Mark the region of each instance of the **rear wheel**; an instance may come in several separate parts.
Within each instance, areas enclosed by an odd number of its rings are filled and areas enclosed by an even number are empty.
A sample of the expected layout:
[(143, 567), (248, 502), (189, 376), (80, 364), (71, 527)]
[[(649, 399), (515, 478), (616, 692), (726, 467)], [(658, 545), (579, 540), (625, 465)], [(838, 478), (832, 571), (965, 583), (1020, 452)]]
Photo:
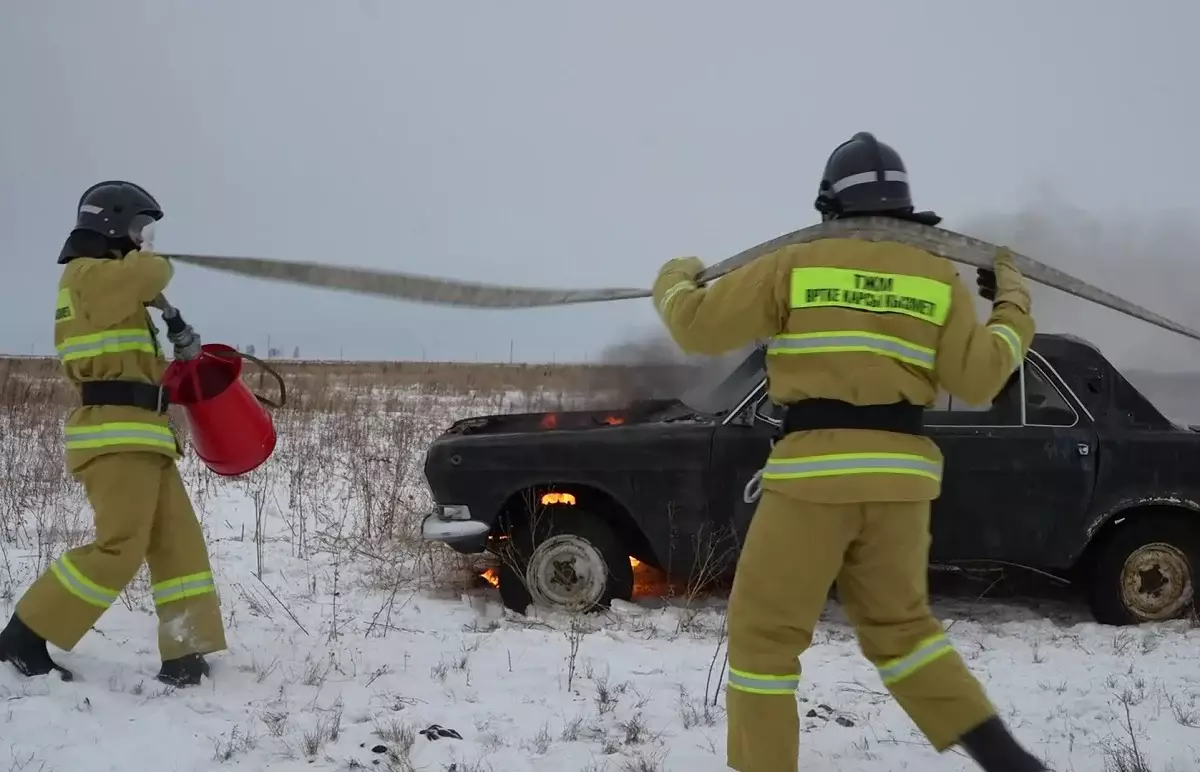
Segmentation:
[(626, 551), (613, 531), (601, 518), (572, 506), (568, 509), (551, 509), (543, 513), (536, 524), (525, 522), (515, 525), (500, 554), (499, 591), (506, 607), (523, 614), (531, 603), (558, 611), (590, 611), (609, 606), (613, 599), (629, 600), (633, 595), (633, 573)]
[(1176, 619), (1192, 613), (1196, 607), (1196, 570), (1200, 565), (1200, 516), (1133, 515), (1128, 522), (1119, 525), (1104, 538), (1092, 560), (1087, 593), (1092, 613), (1100, 623), (1113, 625), (1127, 625)]

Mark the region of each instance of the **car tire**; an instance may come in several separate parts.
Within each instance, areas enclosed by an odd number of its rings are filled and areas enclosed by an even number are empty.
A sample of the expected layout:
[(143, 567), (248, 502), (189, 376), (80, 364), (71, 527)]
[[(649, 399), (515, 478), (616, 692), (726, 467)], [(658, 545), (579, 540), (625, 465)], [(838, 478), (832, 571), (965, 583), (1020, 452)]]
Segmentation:
[(543, 513), (535, 527), (527, 521), (515, 525), (509, 535), (506, 549), (502, 550), (498, 581), (501, 598), (506, 607), (523, 615), (531, 603), (558, 611), (572, 612), (597, 610), (609, 606), (614, 599), (629, 600), (632, 596), (634, 578), (627, 552), (610, 526), (602, 519), (585, 511), (572, 507), (568, 509), (551, 509)]
[(1086, 591), (1093, 616), (1102, 624), (1121, 626), (1169, 620), (1187, 616), (1196, 610), (1196, 571), (1200, 566), (1200, 517), (1192, 516), (1134, 515), (1125, 523), (1119, 525), (1103, 539), (1091, 561)]

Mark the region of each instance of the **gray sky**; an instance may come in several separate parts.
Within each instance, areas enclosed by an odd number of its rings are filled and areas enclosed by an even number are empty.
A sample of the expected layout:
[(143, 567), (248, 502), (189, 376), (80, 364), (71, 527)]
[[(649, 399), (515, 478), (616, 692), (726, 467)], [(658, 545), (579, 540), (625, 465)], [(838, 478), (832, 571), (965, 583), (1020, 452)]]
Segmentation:
[[(1194, 85), (1200, 62), (1193, 39), (1200, 7), (1184, 0), (975, 3), (866, 0), (853, 4), (697, 0), (644, 3), (318, 1), (0, 0), (0, 257), (8, 275), (0, 308), (0, 351), (50, 352), (57, 255), (83, 188), (103, 178), (128, 178), (150, 188), (167, 210), (156, 242), (160, 249), (318, 260), (508, 283), (567, 286), (648, 286), (664, 259), (694, 253), (711, 262), (818, 219), (810, 206), (826, 154), (855, 131), (870, 130), (899, 150), (908, 165), (919, 206), (939, 211), (953, 230), (981, 222), (1019, 247), (1013, 216), (1049, 188), (1058, 200), (1107, 220), (1119, 237), (1137, 223), (1147, 230), (1128, 252), (1085, 227), (1045, 225), (1024, 243), (1053, 243), (1058, 253), (1036, 256), (1133, 299), (1200, 325), (1192, 286), (1200, 275), (1200, 239), (1189, 222), (1200, 200)], [(607, 345), (657, 331), (649, 301), (529, 311), (474, 311), (420, 306), (272, 284), (180, 266), (168, 294), (208, 341), (301, 348), (302, 355), (355, 358), (508, 359), (541, 360), (598, 359)], [(1042, 329), (1074, 328), (1132, 364), (1169, 367), (1200, 359), (1200, 343), (1079, 305), (1054, 292), (1037, 295)], [(1163, 255), (1162, 206), (1181, 211), (1169, 255)]]

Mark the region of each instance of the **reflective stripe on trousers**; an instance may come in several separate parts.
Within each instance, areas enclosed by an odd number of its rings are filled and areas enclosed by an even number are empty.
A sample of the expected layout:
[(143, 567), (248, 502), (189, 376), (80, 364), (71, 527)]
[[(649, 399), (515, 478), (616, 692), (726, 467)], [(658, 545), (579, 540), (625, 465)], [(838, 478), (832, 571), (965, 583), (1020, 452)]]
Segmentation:
[(175, 439), (169, 427), (155, 424), (139, 422), (111, 422), (88, 426), (65, 426), (66, 450), (84, 450), (115, 446), (138, 445), (164, 449), (172, 451), (176, 450)]
[(68, 592), (88, 604), (105, 610), (117, 600), (120, 591), (99, 585), (88, 578), (76, 567), (67, 555), (63, 554), (50, 565), (50, 571)]
[(870, 474), (879, 473), (913, 475), (941, 481), (941, 463), (920, 455), (901, 453), (842, 453), (796, 458), (769, 458), (762, 473), (762, 479), (784, 480), (859, 474)]
[(206, 571), (166, 580), (153, 584), (151, 588), (155, 605), (160, 606), (183, 599), (216, 592), (213, 575)]
[[(940, 658), (954, 651), (950, 642), (942, 633), (925, 639), (909, 654), (877, 665), (877, 670), (884, 684), (889, 687), (911, 675)], [(753, 694), (770, 695), (781, 695), (792, 694), (798, 689), (800, 678), (794, 674), (781, 674), (775, 675), (751, 673), (730, 667), (727, 682), (729, 688)]]
[(767, 353), (771, 355), (795, 355), (852, 352), (874, 353), (927, 369), (934, 369), (936, 354), (935, 350), (895, 337), (861, 331), (832, 331), (816, 333), (784, 334), (774, 336), (769, 343)]
[(943, 656), (952, 653), (954, 649), (948, 639), (941, 633), (922, 640), (915, 649), (908, 655), (876, 665), (884, 685), (890, 686), (904, 679)]
[(1001, 324), (988, 325), (987, 329), (990, 333), (999, 337), (1008, 347), (1012, 355), (1013, 365), (1012, 370), (1023, 361), (1021, 339), (1017, 332), (1009, 326)]
[(132, 328), (113, 330), (85, 335), (66, 337), (56, 348), (58, 355), (63, 362), (94, 357), (105, 354), (135, 351), (140, 351), (155, 354), (155, 342), (147, 328)]
[(731, 666), (728, 673), (727, 684), (729, 688), (749, 693), (767, 695), (782, 695), (793, 694), (798, 688), (800, 679), (798, 675), (792, 674), (769, 675), (752, 673), (736, 669)]

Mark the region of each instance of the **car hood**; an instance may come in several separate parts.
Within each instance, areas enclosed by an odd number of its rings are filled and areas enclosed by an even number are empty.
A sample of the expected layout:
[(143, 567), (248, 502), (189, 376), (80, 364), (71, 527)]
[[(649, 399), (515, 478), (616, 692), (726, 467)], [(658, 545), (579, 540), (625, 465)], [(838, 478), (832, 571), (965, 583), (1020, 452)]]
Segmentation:
[(600, 430), (616, 427), (663, 422), (699, 416), (677, 400), (640, 400), (620, 409), (553, 411), (489, 415), (461, 419), (450, 426), (441, 436), (482, 435), (563, 431)]

